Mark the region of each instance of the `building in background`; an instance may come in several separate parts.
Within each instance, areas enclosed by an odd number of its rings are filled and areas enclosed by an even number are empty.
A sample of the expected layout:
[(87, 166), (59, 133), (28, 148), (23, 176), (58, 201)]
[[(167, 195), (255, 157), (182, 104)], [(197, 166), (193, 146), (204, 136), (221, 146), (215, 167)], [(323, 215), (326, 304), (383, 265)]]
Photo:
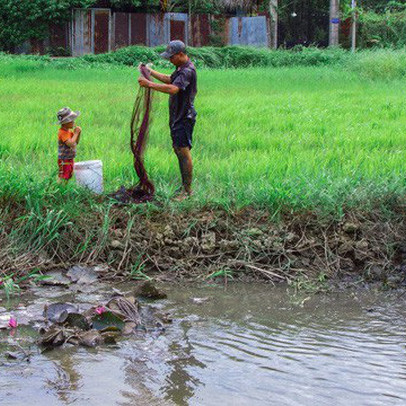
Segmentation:
[[(49, 37), (42, 41), (30, 41), (19, 48), (16, 52), (35, 53), (50, 53), (54, 55), (71, 55), (78, 56), (91, 53), (102, 53), (115, 50), (122, 47), (133, 45), (153, 46), (162, 45), (175, 38), (183, 40), (186, 44), (197, 47), (210, 45), (214, 46), (237, 45), (275, 48), (280, 47), (288, 49), (297, 46), (319, 46), (324, 47), (329, 45), (329, 7), (335, 2), (324, 0), (279, 0), (219, 0), (223, 14), (214, 14), (202, 13), (200, 8), (201, 0), (188, 0), (183, 2), (181, 10), (189, 12), (173, 12), (181, 2), (175, 0), (161, 0), (155, 11), (161, 9), (159, 13), (147, 8), (143, 13), (129, 7), (122, 9), (111, 8), (109, 0), (99, 0), (94, 8), (72, 10), (67, 23), (51, 27)], [(335, 28), (340, 29), (340, 36), (348, 36), (339, 18), (335, 18)]]
[(262, 47), (269, 47), (272, 40), (270, 30), (269, 15), (264, 13), (253, 16), (212, 15), (208, 14), (193, 14), (172, 12), (162, 13), (142, 13), (115, 11), (110, 8), (90, 8), (88, 9), (73, 9), (70, 21), (50, 28), (50, 37), (42, 41), (31, 41), (16, 51), (28, 53), (44, 53), (49, 52), (55, 55), (69, 55), (76, 56), (109, 52), (122, 47), (133, 45), (155, 46), (167, 44), (171, 39), (180, 39), (188, 45), (197, 47), (212, 45), (216, 46), (225, 45), (240, 45)]

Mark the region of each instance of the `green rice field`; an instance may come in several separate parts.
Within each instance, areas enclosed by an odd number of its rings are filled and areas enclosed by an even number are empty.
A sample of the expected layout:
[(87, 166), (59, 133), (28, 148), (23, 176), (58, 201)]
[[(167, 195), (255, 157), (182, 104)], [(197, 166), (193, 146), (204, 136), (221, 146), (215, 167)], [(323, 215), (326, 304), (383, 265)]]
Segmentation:
[[(371, 208), (378, 204), (389, 202), (405, 193), (406, 146), (406, 114), (405, 105), (406, 83), (402, 78), (368, 80), (355, 71), (336, 66), (198, 70), (198, 94), (196, 100), (198, 119), (195, 129), (193, 154), (195, 169), (195, 195), (189, 204), (197, 206), (220, 206), (225, 208), (251, 206), (263, 208), (296, 210), (301, 209), (340, 211), (349, 207)], [(131, 112), (138, 86), (136, 69), (122, 66), (79, 68), (73, 70), (26, 60), (0, 58), (0, 199), (12, 196), (42, 200), (57, 187), (57, 138), (56, 111), (65, 105), (82, 112), (77, 123), (83, 130), (76, 161), (99, 159), (103, 161), (106, 192), (114, 191), (121, 185), (129, 186), (137, 182), (129, 146)], [(168, 126), (167, 96), (159, 93), (155, 100), (154, 118), (145, 160), (147, 169), (157, 187), (158, 199), (164, 202), (169, 200), (180, 183), (177, 161), (172, 149)], [(73, 193), (76, 189), (72, 183), (64, 193)]]

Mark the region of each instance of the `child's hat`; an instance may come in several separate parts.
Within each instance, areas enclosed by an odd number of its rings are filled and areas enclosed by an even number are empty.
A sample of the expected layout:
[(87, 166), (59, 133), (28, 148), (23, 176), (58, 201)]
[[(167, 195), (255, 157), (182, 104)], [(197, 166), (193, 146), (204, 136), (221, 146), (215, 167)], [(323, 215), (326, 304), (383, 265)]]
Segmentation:
[(80, 114), (80, 112), (78, 111), (72, 111), (69, 107), (65, 107), (61, 109), (57, 112), (57, 114), (58, 124), (62, 125), (63, 124), (74, 121)]

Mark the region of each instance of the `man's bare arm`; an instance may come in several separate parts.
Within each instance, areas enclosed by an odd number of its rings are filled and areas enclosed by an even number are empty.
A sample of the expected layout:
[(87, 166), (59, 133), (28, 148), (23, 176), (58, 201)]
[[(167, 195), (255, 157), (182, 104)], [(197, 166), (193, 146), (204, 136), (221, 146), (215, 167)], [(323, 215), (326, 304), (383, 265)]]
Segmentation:
[(152, 88), (154, 90), (158, 91), (172, 95), (176, 94), (179, 92), (179, 88), (177, 86), (170, 84), (161, 84), (153, 82), (149, 82), (148, 87)]
[(172, 83), (171, 82), (171, 78), (170, 75), (163, 74), (154, 70), (150, 69), (151, 75), (153, 77), (157, 79), (163, 83), (168, 84)]
[(141, 76), (141, 77), (138, 78), (139, 85), (142, 87), (150, 88), (154, 90), (172, 95), (176, 94), (179, 92), (179, 88), (177, 86), (170, 84), (161, 84), (150, 81), (145, 78)]

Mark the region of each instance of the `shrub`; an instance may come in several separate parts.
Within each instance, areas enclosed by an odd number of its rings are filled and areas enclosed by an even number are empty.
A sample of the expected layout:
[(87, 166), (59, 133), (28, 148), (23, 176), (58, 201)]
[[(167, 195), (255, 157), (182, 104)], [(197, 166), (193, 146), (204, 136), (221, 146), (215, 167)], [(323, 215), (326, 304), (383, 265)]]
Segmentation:
[(349, 69), (358, 73), (362, 78), (375, 80), (379, 79), (386, 80), (400, 79), (406, 76), (406, 51), (382, 50), (377, 50), (363, 51), (357, 54), (355, 58), (350, 59), (348, 65)]
[[(288, 50), (272, 50), (265, 48), (261, 48), (234, 46), (227, 46), (225, 47), (207, 47), (197, 48), (189, 47), (188, 52), (191, 58), (198, 67), (219, 68), (227, 67), (231, 68), (291, 66), (310, 66), (336, 64), (342, 62), (349, 54), (345, 51), (340, 49), (324, 50), (316, 48), (304, 48), (300, 50), (286, 51)], [(95, 55), (87, 55), (77, 59), (92, 63), (109, 63), (113, 64), (134, 66), (141, 62), (151, 62), (157, 66), (170, 67), (169, 62), (162, 59), (159, 54), (163, 51), (163, 47), (150, 48), (139, 46), (130, 46), (110, 53)]]
[(366, 12), (361, 15), (361, 22), (359, 36), (359, 44), (361, 48), (380, 47), (391, 47), (400, 48), (406, 46), (406, 11), (394, 12), (389, 11), (383, 14), (379, 14), (372, 12)]

